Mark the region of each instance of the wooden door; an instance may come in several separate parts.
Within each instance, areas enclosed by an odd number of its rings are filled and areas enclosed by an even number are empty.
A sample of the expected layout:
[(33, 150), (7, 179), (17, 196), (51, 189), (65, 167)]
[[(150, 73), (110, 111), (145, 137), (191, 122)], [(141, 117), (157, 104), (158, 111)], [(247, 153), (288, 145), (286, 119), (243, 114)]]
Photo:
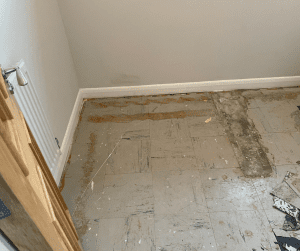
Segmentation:
[(28, 126), (12, 94), (7, 91), (7, 87), (0, 73), (0, 198), (11, 214), (5, 218), (0, 219), (0, 228), (19, 250), (62, 250), (73, 251), (82, 250), (78, 241), (78, 237), (69, 212), (50, 171)]

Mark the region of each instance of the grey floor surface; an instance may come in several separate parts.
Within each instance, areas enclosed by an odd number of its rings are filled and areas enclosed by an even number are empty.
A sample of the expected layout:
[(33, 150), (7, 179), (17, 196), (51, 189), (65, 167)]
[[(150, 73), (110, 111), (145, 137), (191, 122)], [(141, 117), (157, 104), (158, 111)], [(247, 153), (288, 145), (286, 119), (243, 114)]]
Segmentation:
[(300, 107), (300, 88), (283, 88), (271, 90), (266, 89), (217, 93), (198, 93), (121, 98), (96, 99), (86, 100), (75, 135), (70, 158), (66, 166), (62, 183), (62, 194), (70, 211), (83, 246), (85, 250), (122, 251), (146, 250), (179, 251), (211, 250), (228, 251), (279, 250), (274, 234), (281, 236), (300, 238), (300, 232), (288, 232), (281, 230), (284, 220), (284, 214), (273, 208), (272, 197), (269, 193), (283, 178), (288, 170), (300, 176), (300, 165), (295, 163), (300, 160)]

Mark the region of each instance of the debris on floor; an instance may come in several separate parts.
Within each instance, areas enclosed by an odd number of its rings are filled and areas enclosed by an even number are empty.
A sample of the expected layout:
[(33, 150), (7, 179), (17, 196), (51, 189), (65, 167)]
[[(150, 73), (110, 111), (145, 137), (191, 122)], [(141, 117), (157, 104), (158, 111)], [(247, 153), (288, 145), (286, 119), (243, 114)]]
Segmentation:
[[(300, 194), (297, 188), (300, 184), (297, 175), (288, 171), (285, 176), (283, 180), (279, 185), (275, 187), (271, 193), (273, 197), (274, 203), (273, 207), (285, 213), (286, 214), (284, 223), (283, 224), (282, 230), (289, 231), (296, 231), (300, 229), (300, 209), (298, 208), (300, 204)], [(281, 248), (281, 250), (296, 251), (300, 251), (300, 242), (297, 238), (287, 237), (278, 236), (274, 233), (275, 236), (278, 242), (277, 243)]]
[(298, 179), (295, 177), (296, 175), (288, 171), (282, 182), (276, 187), (275, 187), (271, 193), (273, 196), (274, 203), (273, 207), (287, 214), (283, 226), (283, 230), (290, 231), (295, 231), (300, 229), (300, 194), (298, 190), (294, 185), (298, 186)]
[(279, 185), (275, 187), (271, 193), (271, 195), (275, 196), (292, 205), (297, 208), (300, 208), (300, 194), (299, 190), (300, 186), (300, 181), (299, 176), (295, 174), (288, 171), (283, 180)]
[(295, 247), (289, 246), (286, 242), (283, 246), (286, 250), (291, 251), (297, 251), (300, 249), (293, 248)]
[(295, 218), (289, 215), (286, 215), (285, 217), (285, 221), (283, 225), (282, 229), (286, 231), (296, 231), (300, 229), (300, 224), (298, 224)]
[(209, 123), (210, 122), (212, 118), (211, 117), (205, 121), (205, 123)]
[(300, 210), (294, 206), (279, 198), (275, 196), (273, 197), (274, 201), (274, 205), (273, 206), (283, 212), (289, 215), (295, 219), (295, 221), (297, 224), (297, 226), (299, 222), (299, 218)]

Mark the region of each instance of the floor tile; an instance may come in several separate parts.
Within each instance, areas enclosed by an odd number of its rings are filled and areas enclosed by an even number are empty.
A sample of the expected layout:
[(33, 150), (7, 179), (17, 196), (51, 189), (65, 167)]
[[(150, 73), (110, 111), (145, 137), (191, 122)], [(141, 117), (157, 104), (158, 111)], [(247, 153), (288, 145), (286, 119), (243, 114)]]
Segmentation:
[[(82, 244), (86, 250), (159, 250), (163, 251), (228, 250), (276, 250), (274, 231), (278, 236), (300, 238), (298, 232), (288, 232), (281, 230), (286, 215), (274, 208), (270, 191), (281, 182), (287, 170), (299, 175), (300, 147), (300, 104), (300, 88), (269, 89), (224, 92), (221, 96), (229, 102), (230, 109), (240, 108), (241, 95), (246, 99), (247, 119), (253, 122), (258, 131), (257, 138), (263, 146), (260, 150), (266, 153), (273, 170), (271, 177), (246, 178), (238, 165), (245, 166), (243, 161), (237, 162), (234, 151), (227, 137), (220, 116), (216, 111), (215, 101), (210, 93), (197, 93), (132, 97), (107, 98), (86, 100), (73, 140), (71, 155), (66, 167), (62, 194), (69, 209)], [(156, 116), (162, 120), (142, 120), (134, 114), (167, 113), (178, 111), (189, 112), (187, 117), (178, 119), (167, 119), (163, 116)], [(129, 115), (130, 119), (120, 122), (111, 122), (111, 118)], [(91, 116), (108, 118), (104, 121), (90, 120)], [(297, 203), (296, 199), (290, 194), (287, 199)], [(197, 115), (189, 111), (200, 111), (202, 118)], [(234, 112), (231, 119), (236, 120)]]
[(184, 139), (163, 140), (151, 140), (151, 157), (183, 157), (190, 158), (195, 156), (194, 150), (191, 139), (186, 139), (182, 138)]
[(248, 210), (252, 210), (263, 209), (261, 204), (257, 193), (250, 179), (244, 178), (242, 173), (240, 169), (231, 168), (233, 169), (220, 169), (204, 170), (200, 170), (200, 175), (203, 186), (204, 191), (207, 204), (210, 212), (227, 211)]
[(173, 139), (190, 138), (187, 122), (185, 119), (168, 119), (164, 120), (150, 121), (150, 131), (151, 139)]
[(116, 251), (138, 251), (142, 250), (149, 251), (155, 251), (154, 228), (154, 220), (153, 216), (129, 216), (131, 217), (123, 218), (101, 219), (99, 221), (99, 236), (97, 240), (98, 247), (99, 248), (95, 250)]
[(239, 166), (234, 154), (233, 150), (229, 141), (226, 137), (222, 136), (216, 136), (214, 137), (205, 137), (193, 138), (192, 140), (195, 151), (195, 153), (198, 163), (201, 167), (205, 169), (220, 168), (238, 167)]
[(173, 214), (180, 215), (189, 215), (196, 214), (200, 212), (208, 212), (207, 208), (205, 198), (202, 187), (199, 172), (191, 170), (187, 170), (183, 171), (175, 171), (153, 172), (153, 191), (155, 200), (155, 215)]
[(297, 131), (295, 124), (294, 118), (291, 116), (294, 112), (298, 110), (298, 107), (291, 105), (288, 101), (284, 102), (271, 102), (272, 105), (270, 105), (254, 109), (250, 109), (248, 112), (249, 117), (252, 119), (255, 125), (261, 134), (262, 133), (285, 132), (290, 132)]
[(175, 215), (159, 216), (155, 216), (155, 227), (156, 249), (158, 251), (184, 251), (189, 250), (193, 251), (200, 250), (205, 250), (209, 251), (218, 250), (216, 246), (213, 232), (208, 213), (200, 213), (202, 214), (182, 216)]
[[(186, 119), (188, 124), (191, 137), (199, 137), (216, 136), (225, 135), (225, 130), (218, 120), (217, 117), (192, 117)], [(210, 120), (209, 123), (205, 121)]]
[(106, 168), (106, 174), (120, 174), (133, 173), (140, 169), (139, 166), (139, 151), (141, 151), (141, 141), (121, 140), (117, 146), (115, 148), (107, 162), (108, 164)]
[(99, 223), (95, 221), (90, 221), (88, 225), (86, 226), (87, 228), (86, 233), (82, 236), (81, 240), (82, 239), (81, 243), (84, 250), (100, 250), (98, 245), (99, 231)]
[(132, 121), (128, 123), (109, 123), (108, 122), (109, 126), (105, 132), (108, 136), (108, 140), (112, 142), (116, 142), (122, 138), (133, 140), (149, 139), (150, 135), (150, 130), (149, 121), (147, 120), (145, 121)]
[(198, 170), (199, 168), (195, 157), (188, 157), (190, 158), (184, 157), (152, 157), (154, 158), (150, 158), (150, 163), (151, 169), (153, 172), (160, 171), (169, 171), (173, 170), (177, 171), (190, 170)]
[(262, 113), (264, 116), (264, 120), (269, 124), (271, 129), (267, 132), (269, 133), (274, 132), (290, 132), (297, 131), (297, 129), (295, 126), (295, 122), (292, 116), (291, 116), (294, 112), (298, 110), (298, 108), (289, 104), (287, 105), (281, 103), (280, 105), (274, 107), (260, 108)]
[(272, 131), (272, 129), (270, 125), (266, 119), (260, 108), (256, 108), (252, 109), (248, 109), (247, 114), (249, 118), (253, 122), (255, 127), (258, 131), (261, 134), (265, 134)]
[(257, 250), (276, 250), (275, 238), (272, 234), (271, 229), (268, 223), (267, 219), (264, 214), (257, 211), (237, 211), (235, 212), (216, 212), (210, 213), (213, 228), (218, 250), (222, 251)]
[(152, 174), (148, 173), (135, 173), (131, 174), (111, 175), (105, 175), (105, 183), (103, 193), (103, 197), (97, 201), (97, 208), (101, 214), (100, 217), (103, 218), (129, 217), (131, 215), (152, 215), (154, 212), (154, 202), (152, 180)]
[(272, 133), (268, 134), (262, 134), (261, 137), (261, 141), (263, 145), (267, 148), (267, 155), (269, 159), (270, 162), (274, 165), (278, 165), (295, 164), (298, 160), (299, 162), (299, 154), (300, 150), (299, 150), (298, 133)]

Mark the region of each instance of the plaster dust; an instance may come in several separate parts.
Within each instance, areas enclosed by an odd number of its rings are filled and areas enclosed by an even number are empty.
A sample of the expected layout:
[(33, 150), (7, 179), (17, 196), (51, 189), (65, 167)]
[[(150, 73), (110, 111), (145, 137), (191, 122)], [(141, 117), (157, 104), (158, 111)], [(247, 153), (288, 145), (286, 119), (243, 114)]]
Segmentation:
[[(85, 251), (86, 250), (259, 250), (263, 247), (267, 250), (279, 250), (273, 232), (280, 236), (300, 238), (298, 232), (282, 233), (280, 223), (273, 225), (283, 216), (272, 208), (273, 203), (269, 192), (281, 181), (287, 171), (300, 175), (300, 165), (295, 163), (300, 160), (300, 144), (299, 121), (300, 88), (279, 88), (211, 93), (201, 93), (98, 99), (87, 99), (84, 104), (74, 138), (70, 157), (66, 165), (61, 188), (63, 196), (68, 206)], [(294, 186), (300, 186), (295, 179)]]

